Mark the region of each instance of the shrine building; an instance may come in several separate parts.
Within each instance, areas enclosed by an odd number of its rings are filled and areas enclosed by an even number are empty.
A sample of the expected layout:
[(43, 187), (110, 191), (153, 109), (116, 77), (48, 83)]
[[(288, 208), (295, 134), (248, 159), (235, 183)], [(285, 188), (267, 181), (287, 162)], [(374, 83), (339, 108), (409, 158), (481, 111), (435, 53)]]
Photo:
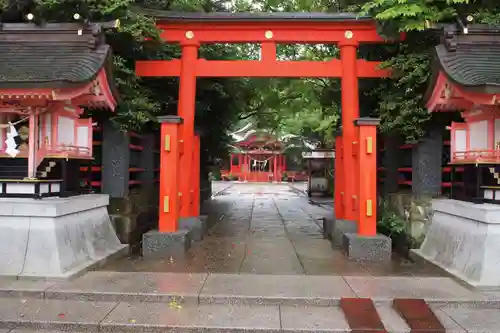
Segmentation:
[(109, 200), (108, 195), (84, 194), (80, 181), (80, 164), (92, 160), (92, 119), (85, 116), (87, 110), (112, 114), (119, 98), (113, 80), (113, 63), (111, 47), (105, 43), (104, 29), (114, 27), (116, 23), (49, 23), (39, 26), (32, 23), (2, 24), (0, 28), (0, 137), (0, 275), (44, 277), (68, 277), (126, 248), (118, 240), (108, 216), (107, 207)]
[(286, 173), (286, 157), (283, 153), (287, 146), (275, 136), (266, 131), (258, 130), (250, 130), (240, 137), (236, 137), (232, 144), (233, 150), (229, 158), (229, 167), (227, 171), (230, 175), (240, 181), (251, 182), (280, 182)]
[(432, 206), (434, 213), (423, 243), (419, 250), (414, 250), (415, 257), (433, 263), (471, 285), (479, 287), (498, 287), (500, 283), (500, 270), (497, 247), (500, 242), (500, 115), (500, 60), (498, 56), (500, 49), (500, 27), (472, 24), (468, 25), (460, 24), (445, 25), (440, 31), (441, 42), (433, 49), (432, 77), (426, 99), (427, 107), (430, 112), (452, 112), (461, 114), (462, 120), (451, 124), (447, 130), (451, 130), (450, 165), (463, 167), (463, 191), (458, 195), (453, 195), (453, 199), (433, 199)]

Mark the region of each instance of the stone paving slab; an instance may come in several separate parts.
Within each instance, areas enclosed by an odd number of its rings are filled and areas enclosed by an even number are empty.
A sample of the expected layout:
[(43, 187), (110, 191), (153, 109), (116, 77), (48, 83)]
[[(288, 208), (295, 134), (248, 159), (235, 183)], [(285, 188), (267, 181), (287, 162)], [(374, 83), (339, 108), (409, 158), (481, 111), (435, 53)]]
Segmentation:
[(200, 303), (231, 303), (280, 304), (314, 304), (327, 305), (338, 304), (340, 297), (355, 297), (354, 293), (341, 277), (324, 276), (276, 275), (243, 275), (221, 274), (211, 274), (207, 279), (199, 297)]
[(443, 313), (453, 320), (457, 325), (462, 328), (462, 332), (474, 333), (485, 332), (500, 332), (500, 310), (496, 309), (475, 309), (467, 308), (447, 307), (443, 307), (438, 311), (434, 311), (436, 315), (439, 313)]
[(0, 327), (7, 328), (14, 328), (49, 329), (73, 331), (97, 332), (100, 321), (116, 306), (117, 302), (89, 302), (64, 300), (30, 299), (26, 300), (14, 298), (5, 298), (0, 300)]
[(440, 301), (449, 301), (474, 300), (482, 297), (465, 288), (450, 278), (430, 277), (374, 277), (344, 276), (345, 280), (358, 297), (369, 298), (382, 301), (397, 298), (420, 298), (435, 302)]
[(431, 303), (459, 303), (480, 304), (485, 307), (500, 307), (500, 298), (498, 293), (484, 292), (474, 292), (464, 287), (450, 278), (420, 277), (391, 277), (308, 275), (217, 274), (195, 273), (155, 273), (89, 272), (85, 276), (69, 281), (48, 284), (27, 282), (21, 280), (11, 284), (5, 283), (1, 289), (3, 297), (64, 299), (98, 301), (134, 301), (167, 302), (174, 300), (180, 303), (228, 303), (273, 304), (313, 304), (328, 305), (337, 304), (341, 297), (353, 297), (370, 298), (382, 303), (397, 298), (421, 298)]
[(194, 307), (186, 307), (178, 308), (172, 307), (167, 304), (153, 303), (131, 303), (123, 302), (118, 305), (106, 318), (101, 324), (100, 332), (119, 332), (136, 331), (139, 327), (141, 332), (163, 332), (167, 329), (203, 329), (203, 332), (236, 332), (240, 331), (251, 332), (279, 331), (281, 326), (278, 306), (221, 305), (202, 305)]
[(90, 272), (82, 277), (73, 281), (59, 283), (45, 291), (46, 298), (69, 299), (96, 300), (117, 301), (126, 300), (131, 301), (135, 300), (148, 301), (163, 301), (167, 302), (174, 299), (178, 302), (192, 302), (197, 303), (199, 294), (208, 274), (146, 273), (95, 272)]
[(0, 297), (34, 297), (43, 298), (44, 292), (47, 289), (57, 284), (57, 281), (51, 280), (42, 280), (38, 279), (36, 280), (26, 279), (0, 278)]
[[(190, 304), (135, 302), (88, 302), (68, 300), (50, 300), (30, 299), (26, 301), (10, 298), (0, 300), (0, 333), (21, 333), (98, 332), (163, 332), (167, 331), (198, 332), (298, 332), (351, 332), (346, 315), (340, 306), (231, 304)], [(432, 311), (448, 333), (469, 333), (473, 332), (500, 333), (500, 309), (473, 308), (458, 306), (443, 306), (431, 305)], [(406, 321), (388, 304), (378, 305), (374, 308), (388, 333), (408, 333), (412, 331)]]
[(324, 307), (302, 306), (281, 306), (281, 319), (283, 331), (288, 332), (351, 332), (350, 328), (341, 309), (337, 307)]
[[(12, 333), (68, 333), (68, 331), (60, 330), (44, 330), (36, 329), (36, 330), (28, 328), (16, 328), (7, 332)], [(72, 330), (69, 332), (74, 333), (85, 333), (88, 332), (84, 330), (80, 330), (76, 331)], [(2, 331), (0, 331), (0, 333), (2, 333)]]

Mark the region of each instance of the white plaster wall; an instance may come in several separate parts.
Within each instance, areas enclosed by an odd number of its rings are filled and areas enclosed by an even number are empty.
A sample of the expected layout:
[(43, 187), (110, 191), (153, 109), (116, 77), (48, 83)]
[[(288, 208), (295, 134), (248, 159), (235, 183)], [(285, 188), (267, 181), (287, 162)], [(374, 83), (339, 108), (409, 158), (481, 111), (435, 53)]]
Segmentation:
[(43, 277), (57, 277), (62, 278), (71, 276), (91, 265), (123, 249), (125, 246), (120, 243), (112, 226), (106, 209), (110, 198), (106, 195), (96, 195), (92, 194), (69, 198), (49, 198), (40, 200), (26, 199), (0, 199), (0, 275)]
[(57, 129), (58, 141), (58, 145), (73, 145), (75, 144), (74, 139), (75, 141), (74, 134), (75, 124), (75, 120), (71, 118), (62, 116), (59, 116), (58, 119)]
[[(4, 149), (6, 137), (6, 131), (5, 129), (0, 127), (0, 149)], [(6, 118), (4, 114), (0, 114), (0, 124), (5, 124), (7, 123)]]
[(456, 130), (455, 131), (455, 151), (459, 152), (463, 152), (466, 151), (467, 147), (466, 145), (467, 135), (467, 131), (464, 129), (458, 129)]
[(84, 147), (89, 147), (89, 130), (93, 130), (92, 129), (86, 126), (78, 126), (77, 129), (77, 146)]
[(488, 149), (488, 132), (487, 128), (488, 122), (485, 120), (469, 124), (470, 146), (470, 150), (479, 149)]
[(432, 202), (434, 213), (431, 223), (421, 248), (413, 252), (472, 285), (485, 287), (500, 286), (500, 206), (487, 204), (474, 204), (455, 200), (439, 199)]

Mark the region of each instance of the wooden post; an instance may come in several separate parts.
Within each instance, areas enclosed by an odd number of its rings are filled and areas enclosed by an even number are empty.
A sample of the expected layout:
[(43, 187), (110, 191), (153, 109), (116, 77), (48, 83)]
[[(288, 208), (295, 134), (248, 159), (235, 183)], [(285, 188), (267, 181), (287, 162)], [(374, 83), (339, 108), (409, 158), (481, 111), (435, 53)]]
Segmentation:
[(229, 155), (229, 166), (228, 170), (230, 174), (231, 173), (233, 172), (233, 155), (231, 152)]
[(280, 155), (274, 154), (273, 159), (273, 165), (274, 163), (273, 170), (273, 177), (275, 182), (279, 181), (278, 180), (278, 170), (277, 161)]
[(190, 179), (191, 173), (193, 166), (193, 150), (195, 138), (194, 131), (196, 94), (196, 66), (198, 55), (199, 44), (192, 41), (187, 41), (180, 44), (182, 49), (178, 106), (178, 116), (184, 120), (181, 126), (182, 154), (180, 160), (181, 168), (184, 172), (180, 172), (180, 189), (182, 201), (180, 215), (182, 217), (189, 217), (192, 213), (191, 204), (193, 201), (194, 189), (191, 187), (193, 184)]
[(244, 177), (244, 181), (247, 182), (248, 178), (249, 166), (250, 165), (248, 153), (247, 155), (245, 152), (244, 157), (245, 162), (244, 173), (245, 173)]
[(335, 158), (334, 162), (335, 166), (334, 173), (335, 171), (334, 180), (334, 208), (335, 208), (334, 212), (336, 219), (344, 219), (345, 217), (344, 208), (345, 210), (344, 199), (344, 173), (343, 166), (344, 168), (343, 153), (343, 142), (340, 130), (337, 134), (335, 141)]
[(277, 177), (277, 182), (281, 182), (282, 174), (282, 169), (281, 171), (282, 165), (281, 167), (282, 156), (280, 152), (276, 157), (277, 161)]
[[(166, 116), (157, 118), (161, 125), (161, 139), (160, 162), (160, 191), (159, 214), (159, 224), (158, 228), (159, 232), (174, 232), (178, 230), (178, 223), (181, 201), (179, 188), (181, 182), (180, 173), (180, 155), (181, 151), (180, 136), (180, 129), (183, 119), (177, 116)], [(190, 178), (187, 174), (186, 178)]]
[(37, 153), (38, 131), (38, 125), (37, 116), (33, 111), (29, 115), (29, 119), (28, 154), (28, 178), (36, 178), (36, 173), (38, 164), (37, 161)]
[(195, 136), (193, 158), (193, 170), (192, 179), (193, 183), (192, 188), (194, 189), (194, 193), (192, 205), (192, 216), (200, 216), (200, 135), (196, 134)]
[(362, 236), (376, 236), (377, 212), (377, 157), (376, 134), (376, 129), (381, 120), (374, 118), (358, 118), (355, 123), (359, 131), (358, 158), (359, 186), (358, 191), (359, 195), (358, 206), (357, 210), (359, 215), (358, 234)]
[(359, 118), (359, 101), (357, 59), (357, 42), (351, 40), (353, 32), (347, 30), (345, 34), (346, 40), (339, 42), (342, 69), (341, 88), (341, 102), (343, 149), (343, 160), (345, 173), (343, 178), (344, 180), (344, 197), (345, 209), (344, 211), (345, 219), (353, 221), (357, 218), (354, 209), (354, 203), (358, 201), (358, 195), (356, 185), (356, 179), (358, 175), (353, 159), (353, 142), (357, 141), (357, 135), (354, 120)]

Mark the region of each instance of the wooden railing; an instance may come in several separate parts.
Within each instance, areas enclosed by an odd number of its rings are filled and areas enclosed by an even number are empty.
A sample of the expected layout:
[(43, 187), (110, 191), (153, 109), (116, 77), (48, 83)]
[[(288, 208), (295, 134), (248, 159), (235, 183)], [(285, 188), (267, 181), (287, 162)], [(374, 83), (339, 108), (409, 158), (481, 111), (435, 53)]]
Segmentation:
[(451, 162), (454, 163), (460, 162), (461, 163), (500, 163), (500, 150), (490, 149), (473, 149), (475, 150), (453, 152), (451, 158)]

